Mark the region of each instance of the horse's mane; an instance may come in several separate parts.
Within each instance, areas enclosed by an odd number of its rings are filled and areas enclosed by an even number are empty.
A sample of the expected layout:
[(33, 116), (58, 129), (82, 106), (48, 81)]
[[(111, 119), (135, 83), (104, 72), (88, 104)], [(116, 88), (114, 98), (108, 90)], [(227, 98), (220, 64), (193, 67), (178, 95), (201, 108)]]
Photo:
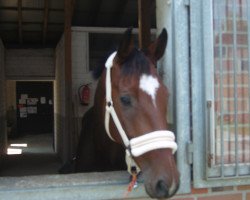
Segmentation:
[[(141, 51), (135, 48), (134, 48), (126, 59), (124, 63), (122, 65), (122, 73), (124, 76), (128, 75), (132, 75), (134, 74), (139, 75), (145, 73), (145, 74), (149, 74), (150, 71), (149, 62), (144, 53)], [(107, 59), (107, 57), (112, 53), (109, 53), (108, 56), (105, 57), (101, 59), (98, 66), (94, 69), (93, 73), (93, 77), (96, 79), (98, 79), (101, 75), (105, 67), (105, 63)]]

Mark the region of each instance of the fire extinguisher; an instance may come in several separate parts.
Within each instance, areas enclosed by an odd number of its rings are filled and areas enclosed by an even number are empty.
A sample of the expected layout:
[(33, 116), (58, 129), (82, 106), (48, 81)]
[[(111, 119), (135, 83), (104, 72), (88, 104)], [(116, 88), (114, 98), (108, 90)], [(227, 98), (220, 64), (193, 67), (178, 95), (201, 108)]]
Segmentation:
[(86, 85), (81, 85), (78, 90), (78, 94), (81, 105), (85, 105), (85, 106), (89, 105), (90, 101), (90, 90), (89, 85), (91, 84), (84, 84)]

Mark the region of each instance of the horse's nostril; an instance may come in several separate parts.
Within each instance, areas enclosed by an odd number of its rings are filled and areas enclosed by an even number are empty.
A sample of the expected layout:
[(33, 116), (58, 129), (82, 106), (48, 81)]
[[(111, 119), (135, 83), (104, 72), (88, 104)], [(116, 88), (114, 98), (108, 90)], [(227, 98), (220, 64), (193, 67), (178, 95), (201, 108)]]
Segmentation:
[(156, 185), (156, 194), (158, 198), (167, 197), (169, 196), (169, 192), (168, 188), (166, 184), (163, 180), (159, 180)]

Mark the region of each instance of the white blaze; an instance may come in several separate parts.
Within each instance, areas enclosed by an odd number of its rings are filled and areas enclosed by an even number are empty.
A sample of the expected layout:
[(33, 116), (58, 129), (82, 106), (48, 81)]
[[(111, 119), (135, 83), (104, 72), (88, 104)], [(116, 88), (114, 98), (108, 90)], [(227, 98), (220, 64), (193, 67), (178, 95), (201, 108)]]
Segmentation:
[(143, 74), (140, 79), (139, 88), (143, 91), (147, 93), (149, 95), (150, 95), (155, 106), (156, 93), (160, 85), (158, 79), (150, 75)]

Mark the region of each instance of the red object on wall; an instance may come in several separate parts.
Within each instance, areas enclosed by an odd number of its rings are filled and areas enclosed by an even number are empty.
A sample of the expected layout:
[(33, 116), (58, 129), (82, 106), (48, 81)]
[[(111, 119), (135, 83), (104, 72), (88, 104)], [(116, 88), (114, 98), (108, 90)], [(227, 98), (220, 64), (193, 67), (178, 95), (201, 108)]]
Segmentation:
[(90, 101), (90, 89), (89, 85), (91, 84), (85, 84), (87, 85), (83, 85), (79, 87), (78, 92), (79, 98), (81, 105), (85, 105), (85, 106), (89, 105)]

